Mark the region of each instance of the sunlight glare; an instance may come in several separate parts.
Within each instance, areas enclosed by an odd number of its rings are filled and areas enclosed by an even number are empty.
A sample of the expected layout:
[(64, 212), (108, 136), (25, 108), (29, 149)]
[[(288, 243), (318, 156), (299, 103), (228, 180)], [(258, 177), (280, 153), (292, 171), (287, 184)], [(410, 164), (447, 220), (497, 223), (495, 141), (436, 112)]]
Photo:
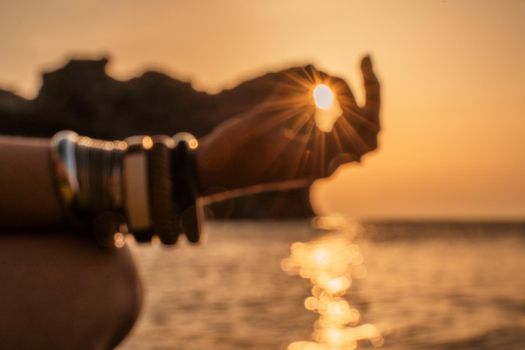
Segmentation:
[(331, 131), (336, 120), (343, 114), (339, 102), (331, 88), (324, 84), (317, 84), (313, 90), (313, 97), (316, 107), (316, 109), (314, 117), (317, 128), (324, 132), (329, 132)]
[(332, 106), (334, 100), (334, 96), (332, 91), (327, 85), (323, 84), (320, 84), (316, 85), (313, 91), (313, 95), (315, 103), (318, 108), (327, 110), (328, 109)]

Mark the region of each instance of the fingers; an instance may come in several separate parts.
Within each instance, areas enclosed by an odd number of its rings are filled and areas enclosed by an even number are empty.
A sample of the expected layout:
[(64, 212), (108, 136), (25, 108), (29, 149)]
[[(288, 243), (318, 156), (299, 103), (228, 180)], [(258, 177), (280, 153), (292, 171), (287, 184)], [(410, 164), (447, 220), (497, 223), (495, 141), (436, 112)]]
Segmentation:
[(332, 175), (341, 165), (352, 162), (357, 162), (360, 160), (357, 156), (350, 153), (340, 153), (331, 159), (328, 164), (328, 175)]
[(335, 77), (331, 77), (326, 80), (328, 84), (333, 90), (336, 97), (339, 103), (343, 109), (350, 109), (356, 107), (356, 101), (354, 96), (350, 88), (345, 80), (341, 78)]
[(361, 65), (361, 69), (363, 76), (364, 80), (365, 94), (365, 104), (363, 109), (367, 117), (379, 126), (379, 116), (381, 99), (380, 92), (380, 84), (373, 70), (373, 67), (370, 56), (365, 56), (362, 60)]
[(252, 130), (248, 132), (249, 136), (254, 133), (259, 134), (274, 129), (282, 127), (286, 127), (300, 130), (307, 124), (309, 120), (313, 120), (312, 115), (315, 111), (314, 101), (312, 95), (312, 90), (316, 83), (326, 79), (326, 74), (319, 72), (313, 65), (309, 65), (301, 67), (294, 67), (280, 73), (280, 78), (275, 84), (275, 91), (265, 101), (250, 111)]

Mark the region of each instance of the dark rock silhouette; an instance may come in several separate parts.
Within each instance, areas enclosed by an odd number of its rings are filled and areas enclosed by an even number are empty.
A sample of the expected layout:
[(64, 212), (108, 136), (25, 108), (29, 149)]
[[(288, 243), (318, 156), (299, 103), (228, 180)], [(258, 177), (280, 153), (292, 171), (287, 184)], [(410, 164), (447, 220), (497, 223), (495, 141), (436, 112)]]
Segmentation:
[[(0, 134), (49, 137), (59, 130), (68, 129), (74, 130), (81, 134), (104, 139), (121, 139), (131, 135), (144, 134), (173, 134), (180, 131), (188, 131), (199, 137), (204, 136), (222, 121), (247, 109), (268, 97), (276, 80), (280, 79), (282, 73), (272, 73), (247, 81), (232, 89), (213, 95), (194, 90), (190, 83), (176, 80), (160, 72), (148, 71), (139, 77), (124, 81), (116, 80), (106, 74), (107, 57), (99, 60), (71, 60), (63, 67), (55, 71), (44, 73), (42, 86), (37, 97), (32, 100), (27, 100), (11, 92), (0, 89)], [(269, 218), (281, 219), (310, 217), (314, 215), (309, 198), (309, 188), (280, 192), (263, 193), (225, 201), (210, 206), (212, 216), (216, 218)]]

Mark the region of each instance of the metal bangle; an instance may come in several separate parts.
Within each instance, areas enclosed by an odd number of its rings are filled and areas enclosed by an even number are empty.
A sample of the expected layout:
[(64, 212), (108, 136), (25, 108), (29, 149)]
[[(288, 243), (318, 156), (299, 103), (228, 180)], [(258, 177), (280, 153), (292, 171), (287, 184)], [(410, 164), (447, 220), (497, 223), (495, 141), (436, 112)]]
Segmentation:
[(108, 141), (98, 140), (82, 136), (77, 139), (76, 144), (76, 156), (77, 176), (79, 185), (79, 189), (77, 198), (78, 204), (78, 209), (82, 212), (90, 214), (96, 214), (105, 210), (113, 210), (120, 211), (123, 206), (122, 183), (122, 161), (127, 145), (121, 141)]
[(50, 153), (55, 175), (56, 186), (61, 202), (66, 209), (70, 208), (73, 204), (74, 200), (78, 195), (79, 187), (77, 174), (75, 149), (79, 135), (73, 131), (65, 130), (57, 133), (52, 137), (50, 145)]
[(121, 214), (123, 203), (121, 178), (122, 180), (122, 156), (127, 145), (121, 141), (103, 141), (81, 136), (72, 131), (60, 131), (51, 138), (50, 153), (54, 168), (57, 189), (68, 219), (75, 225), (84, 229), (92, 229), (95, 237), (103, 246), (114, 246), (114, 234), (120, 230)]

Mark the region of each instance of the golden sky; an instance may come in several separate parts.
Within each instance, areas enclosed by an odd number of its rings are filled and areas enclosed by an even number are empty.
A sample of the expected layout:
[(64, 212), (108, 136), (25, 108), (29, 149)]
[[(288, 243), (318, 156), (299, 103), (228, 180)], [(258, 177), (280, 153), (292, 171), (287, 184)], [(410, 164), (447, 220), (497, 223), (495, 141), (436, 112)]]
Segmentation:
[(270, 69), (311, 62), (328, 72), (347, 78), (358, 96), (362, 94), (358, 69), (359, 57), (368, 52), (372, 54), (384, 88), (383, 127), (380, 151), (365, 158), (363, 166), (346, 166), (332, 178), (316, 185), (313, 195), (319, 208), (329, 212), (336, 211), (361, 217), (500, 218), (525, 218), (525, 88), (525, 1), (455, 0), (353, 1), (349, 0), (183, 1), (78, 1), (54, 0), (48, 1), (0, 0), (0, 84), (28, 96), (34, 95), (39, 85), (38, 72), (60, 66), (70, 55), (95, 57), (108, 52), (113, 58), (109, 72), (119, 78), (130, 77), (147, 68), (159, 68), (176, 77), (191, 80), (198, 89), (217, 91)]

